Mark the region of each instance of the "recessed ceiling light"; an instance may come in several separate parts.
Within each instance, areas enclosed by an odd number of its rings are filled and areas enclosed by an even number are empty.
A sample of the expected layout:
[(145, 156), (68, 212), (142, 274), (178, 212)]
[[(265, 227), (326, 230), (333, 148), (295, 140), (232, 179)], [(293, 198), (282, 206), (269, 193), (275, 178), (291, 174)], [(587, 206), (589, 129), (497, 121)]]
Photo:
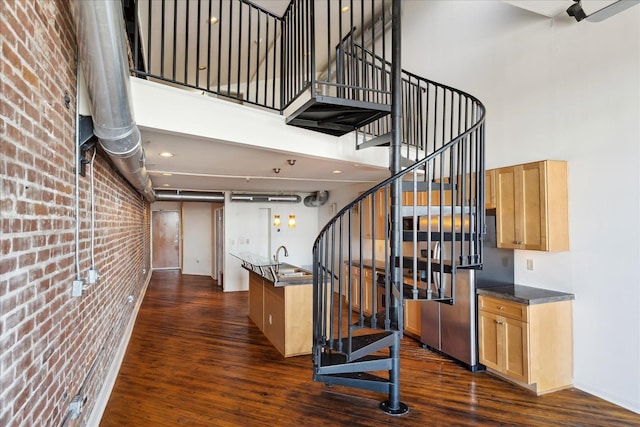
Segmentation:
[(172, 173), (162, 173), (163, 176), (172, 176)]
[(219, 21), (217, 17), (213, 16), (209, 19), (210, 24), (214, 25), (218, 23)]
[(169, 152), (161, 152), (159, 155), (163, 157), (172, 157), (175, 155)]
[(333, 170), (332, 173), (335, 174), (340, 174), (343, 172), (340, 170)]
[(164, 186), (162, 187), (168, 187), (171, 185), (166, 183), (162, 185)]
[(343, 8), (342, 6), (341, 12), (344, 13), (348, 12), (350, 9), (350, 7), (348, 6), (344, 6)]

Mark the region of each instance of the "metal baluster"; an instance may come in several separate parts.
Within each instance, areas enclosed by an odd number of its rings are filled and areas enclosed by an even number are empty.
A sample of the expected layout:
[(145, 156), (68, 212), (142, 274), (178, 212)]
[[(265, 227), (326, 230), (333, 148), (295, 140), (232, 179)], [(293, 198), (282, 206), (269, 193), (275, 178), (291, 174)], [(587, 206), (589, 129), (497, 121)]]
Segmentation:
[(172, 62), (172, 79), (176, 82), (176, 67), (177, 45), (177, 8), (178, 2), (174, 2), (173, 19), (173, 44), (172, 49), (173, 47)]

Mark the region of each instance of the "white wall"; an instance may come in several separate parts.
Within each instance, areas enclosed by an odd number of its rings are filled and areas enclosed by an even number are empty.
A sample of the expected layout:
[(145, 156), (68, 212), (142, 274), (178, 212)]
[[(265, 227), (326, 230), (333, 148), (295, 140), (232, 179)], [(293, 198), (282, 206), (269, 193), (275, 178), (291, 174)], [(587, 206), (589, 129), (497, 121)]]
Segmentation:
[[(241, 268), (241, 260), (231, 255), (243, 252), (264, 253), (263, 249), (253, 237), (260, 234), (268, 226), (271, 237), (270, 242), (271, 255), (275, 255), (276, 249), (281, 245), (285, 245), (290, 256), (285, 258), (281, 252), (281, 261), (303, 267), (312, 265), (312, 247), (318, 231), (318, 208), (305, 207), (302, 203), (293, 204), (285, 203), (261, 203), (231, 202), (227, 192), (225, 204), (225, 243), (226, 247), (224, 275), (224, 291), (248, 290), (248, 272)], [(297, 224), (296, 228), (287, 228), (288, 214), (295, 214)], [(278, 227), (272, 226), (272, 219), (275, 214), (281, 214), (282, 225)], [(261, 215), (260, 209), (271, 209), (270, 216), (268, 223), (264, 224), (266, 218)], [(303, 198), (308, 194), (300, 194)]]
[(182, 202), (182, 246), (183, 250), (182, 271), (183, 274), (203, 275), (211, 276), (212, 266), (212, 233), (211, 204), (202, 202)]
[[(403, 2), (403, 68), (464, 90), (478, 97), (487, 107), (487, 168), (545, 159), (567, 159), (569, 167), (570, 251), (562, 253), (516, 251), (516, 283), (574, 293), (574, 383), (576, 387), (640, 413), (640, 243), (640, 5), (600, 23), (578, 22), (567, 16), (546, 18), (497, 1)], [(526, 271), (526, 258), (534, 259), (534, 271)]]

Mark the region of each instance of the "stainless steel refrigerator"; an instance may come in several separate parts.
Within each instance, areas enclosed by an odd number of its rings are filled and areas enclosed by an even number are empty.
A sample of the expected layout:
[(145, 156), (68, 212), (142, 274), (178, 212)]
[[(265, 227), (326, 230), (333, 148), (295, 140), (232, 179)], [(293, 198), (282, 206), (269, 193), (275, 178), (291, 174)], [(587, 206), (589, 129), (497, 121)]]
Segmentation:
[[(496, 245), (495, 228), (495, 213), (487, 211), (487, 233), (484, 238), (483, 253), (483, 270), (457, 270), (456, 275), (454, 305), (436, 302), (422, 302), (421, 307), (421, 342), (427, 347), (450, 356), (468, 366), (472, 371), (476, 371), (480, 366), (478, 362), (477, 337), (477, 306), (476, 287), (485, 287), (500, 286), (513, 283), (513, 250), (498, 249)], [(445, 286), (450, 287), (450, 275), (445, 275)], [(439, 251), (446, 254), (446, 250)]]

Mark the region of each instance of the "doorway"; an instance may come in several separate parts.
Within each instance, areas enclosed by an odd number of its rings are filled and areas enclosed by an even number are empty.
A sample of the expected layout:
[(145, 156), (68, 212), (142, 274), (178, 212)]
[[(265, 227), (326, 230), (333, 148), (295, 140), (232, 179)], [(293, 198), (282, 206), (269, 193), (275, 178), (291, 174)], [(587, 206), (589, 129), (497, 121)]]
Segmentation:
[(152, 269), (176, 269), (180, 268), (180, 211), (152, 211)]
[(224, 279), (223, 281), (224, 273), (224, 207), (214, 209), (214, 232), (215, 240), (213, 253), (214, 253), (214, 277), (217, 281), (219, 287), (224, 287)]

